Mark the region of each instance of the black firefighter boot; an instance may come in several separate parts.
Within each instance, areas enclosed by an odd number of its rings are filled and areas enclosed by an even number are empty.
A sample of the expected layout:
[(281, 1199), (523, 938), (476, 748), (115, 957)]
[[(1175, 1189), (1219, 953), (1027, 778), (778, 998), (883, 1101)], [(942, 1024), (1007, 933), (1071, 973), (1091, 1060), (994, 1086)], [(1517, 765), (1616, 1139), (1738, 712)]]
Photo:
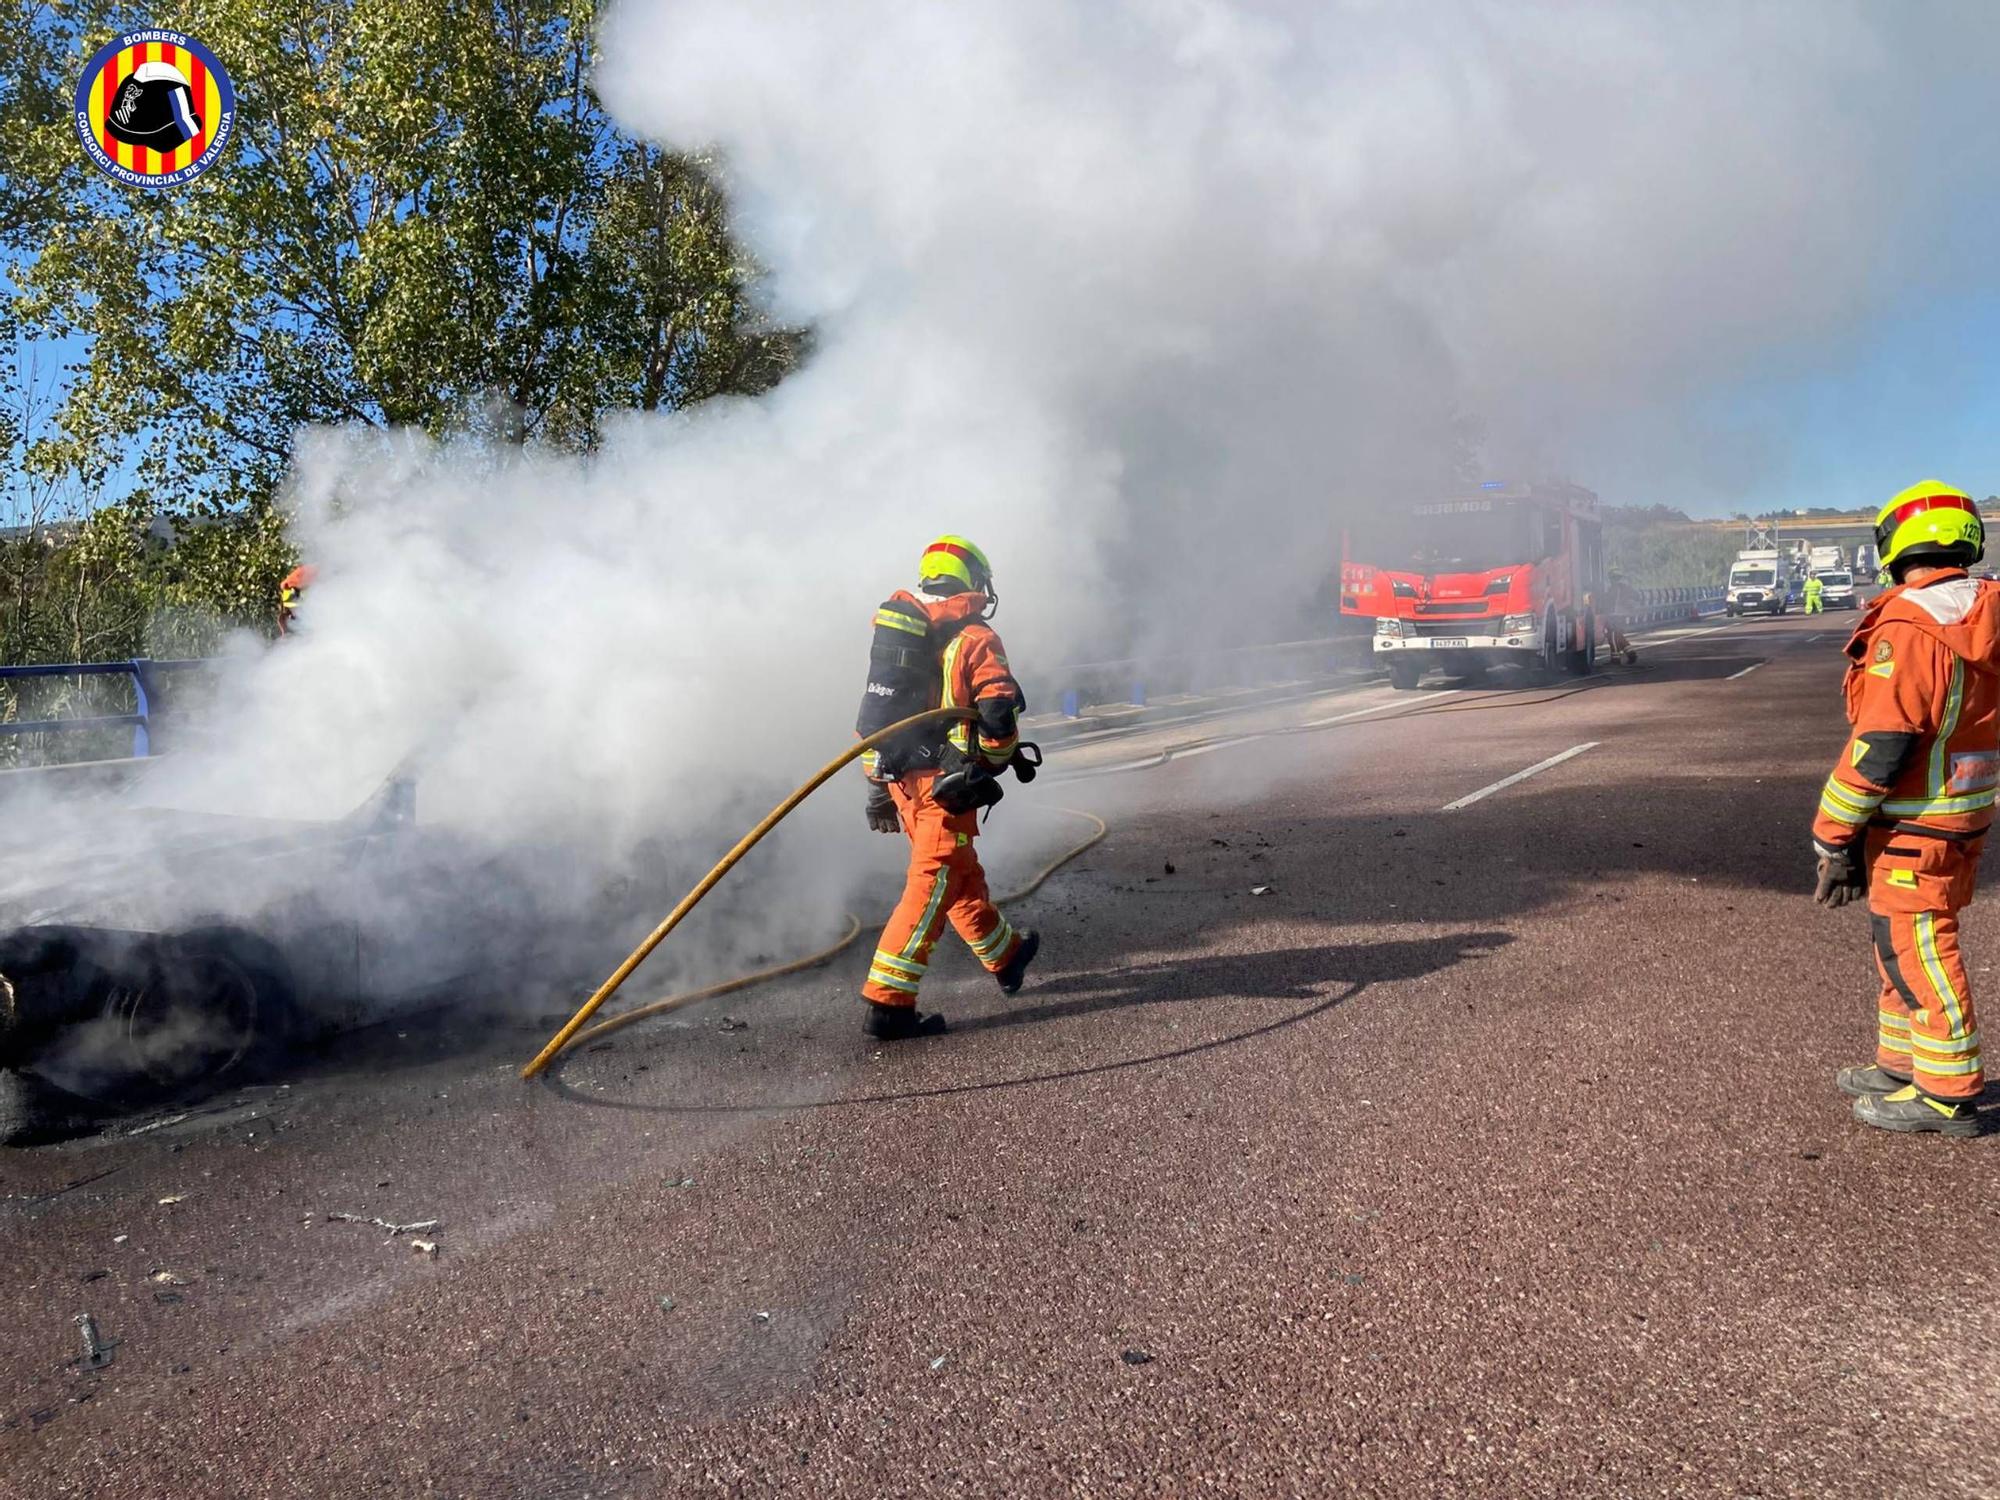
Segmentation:
[(945, 1019), (940, 1013), (919, 1014), (915, 1006), (896, 1006), (867, 1001), (864, 1028), (867, 1034), (880, 1040), (900, 1040), (940, 1034), (947, 1030)]
[(1038, 952), (1040, 940), (1037, 930), (1029, 929), (1022, 931), (1013, 955), (1002, 968), (993, 973), (1003, 993), (1013, 995), (1021, 989), (1028, 968)]
[(1892, 1094), (1910, 1086), (1911, 1079), (1889, 1073), (1875, 1063), (1864, 1066), (1852, 1066), (1837, 1070), (1836, 1083), (1841, 1092), (1851, 1097), (1859, 1098)]
[(1975, 1102), (1947, 1100), (1928, 1095), (1911, 1084), (1889, 1095), (1869, 1095), (1856, 1099), (1853, 1109), (1855, 1117), (1867, 1125), (1898, 1132), (1936, 1132), (1956, 1137), (1971, 1137), (1981, 1133), (1982, 1125)]

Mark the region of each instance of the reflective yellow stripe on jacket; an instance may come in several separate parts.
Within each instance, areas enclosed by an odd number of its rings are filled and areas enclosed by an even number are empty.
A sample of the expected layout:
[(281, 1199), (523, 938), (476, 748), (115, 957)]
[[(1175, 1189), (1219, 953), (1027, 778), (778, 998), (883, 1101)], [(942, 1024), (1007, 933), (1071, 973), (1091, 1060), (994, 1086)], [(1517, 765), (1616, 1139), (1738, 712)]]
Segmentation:
[(1825, 815), (1840, 823), (1856, 827), (1865, 826), (1883, 805), (1884, 793), (1865, 791), (1841, 780), (1837, 774), (1829, 776), (1823, 788), (1820, 809)]

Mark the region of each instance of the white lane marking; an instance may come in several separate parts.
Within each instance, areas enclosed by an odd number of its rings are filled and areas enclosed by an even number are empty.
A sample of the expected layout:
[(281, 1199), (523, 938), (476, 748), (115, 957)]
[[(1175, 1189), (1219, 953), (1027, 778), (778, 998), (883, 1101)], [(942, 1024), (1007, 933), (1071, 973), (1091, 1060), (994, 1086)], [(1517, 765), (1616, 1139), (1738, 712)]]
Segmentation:
[(1737, 680), (1750, 674), (1766, 663), (1764, 660), (1760, 660), (1723, 679), (1725, 682)]
[(1304, 722), (1300, 727), (1305, 728), (1323, 727), (1348, 721), (1399, 707), (1419, 708), (1426, 704), (1462, 693), (1466, 689), (1452, 689), (1423, 694), (1414, 698), (1403, 698), (1346, 713)]
[(1459, 810), (1478, 802), (1489, 796), (1563, 763), (1597, 746), (1600, 742), (1584, 742), (1526, 768), (1445, 805), (1443, 811)]
[(1188, 748), (1169, 752), (1172, 759), (1185, 759), (1252, 742), (1265, 737), (1261, 735), (1246, 735), (1197, 744)]

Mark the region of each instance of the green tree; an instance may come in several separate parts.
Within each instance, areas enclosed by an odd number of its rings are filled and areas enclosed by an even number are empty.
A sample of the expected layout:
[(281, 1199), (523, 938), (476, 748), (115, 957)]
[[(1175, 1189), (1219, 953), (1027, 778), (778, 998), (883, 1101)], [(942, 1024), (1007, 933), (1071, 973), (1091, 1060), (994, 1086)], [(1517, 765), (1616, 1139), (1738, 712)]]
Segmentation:
[(1741, 540), (1739, 532), (1702, 526), (1677, 509), (1657, 505), (1649, 507), (1606, 507), (1602, 512), (1607, 561), (1637, 587), (1677, 587), (1711, 585), (1723, 582)]
[[(8, 170), (0, 175), (0, 510), (0, 588), (0, 660), (203, 650), (226, 624), (270, 620), (278, 577), (294, 560), (272, 505), (301, 425), (352, 424), (586, 451), (616, 409), (661, 410), (770, 387), (810, 352), (805, 333), (768, 323), (755, 302), (756, 269), (734, 242), (713, 162), (624, 136), (602, 111), (590, 84), (597, 0), (181, 0), (162, 9), (98, 0), (0, 0)], [(236, 128), (225, 159), (190, 184), (156, 193), (126, 188), (97, 172), (74, 140), (70, 100), (86, 60), (109, 37), (155, 25), (187, 30), (218, 55), (237, 89)]]
[(623, 137), (600, 108), (590, 83), (596, 0), (506, 0), (411, 7), (400, 0), (190, 0), (165, 12), (115, 7), (80, 21), (44, 16), (41, 29), (68, 37), (59, 66), (74, 75), (93, 44), (121, 24), (177, 25), (202, 39), (230, 70), (239, 102), (230, 157), (184, 188), (148, 193), (113, 184), (83, 162), (64, 113), (35, 122), (25, 168), (46, 207), (16, 270), (17, 314), (35, 331), (87, 347), (38, 463), (92, 477), (129, 471), (139, 493), (176, 512), (218, 514), (272, 495), (299, 425), (358, 422), (586, 450), (614, 408), (671, 408), (727, 391), (760, 391), (806, 352), (801, 333), (766, 325), (751, 298), (755, 272), (731, 239), (721, 196), (706, 163)]

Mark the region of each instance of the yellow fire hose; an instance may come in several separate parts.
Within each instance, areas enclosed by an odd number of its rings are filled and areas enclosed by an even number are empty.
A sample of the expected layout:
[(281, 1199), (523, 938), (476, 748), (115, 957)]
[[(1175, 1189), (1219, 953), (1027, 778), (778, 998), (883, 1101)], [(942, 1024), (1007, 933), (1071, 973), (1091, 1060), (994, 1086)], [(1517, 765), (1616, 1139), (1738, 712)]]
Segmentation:
[[(912, 716), (851, 745), (792, 793), (746, 835), (714, 867), (662, 921), (520, 1073), (522, 1079), (536, 1078), (571, 1043), (599, 1038), (641, 1020), (816, 966), (833, 958), (852, 943), (862, 929), (859, 919), (849, 914), (847, 931), (834, 944), (806, 957), (692, 991), (672, 995), (619, 1014), (585, 1032), (582, 1028), (659, 944), (756, 844), (813, 792), (849, 763), (908, 729), (934, 723), (969, 722), (975, 715), (968, 709), (947, 708)], [(1000, 898), (1000, 905), (1018, 901), (1037, 889), (1060, 868), (1102, 839), (1107, 829), (1093, 814), (1063, 807), (1054, 810), (1088, 820), (1095, 826), (1091, 836), (1039, 871), (1025, 886)]]

